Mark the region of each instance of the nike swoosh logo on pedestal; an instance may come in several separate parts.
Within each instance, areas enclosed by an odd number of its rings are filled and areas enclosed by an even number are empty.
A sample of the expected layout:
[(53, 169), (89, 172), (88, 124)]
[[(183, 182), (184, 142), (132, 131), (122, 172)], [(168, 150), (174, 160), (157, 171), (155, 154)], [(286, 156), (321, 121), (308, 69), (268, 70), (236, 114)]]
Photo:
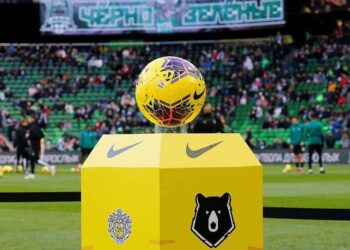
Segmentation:
[(192, 150), (189, 146), (187, 142), (186, 153), (190, 158), (196, 158), (200, 156), (216, 146), (222, 143), (224, 141), (221, 141), (210, 145), (196, 150)]
[(111, 147), (107, 153), (107, 158), (112, 158), (122, 153), (139, 144), (143, 142), (141, 141), (139, 142), (125, 147), (115, 150), (114, 149), (114, 143)]

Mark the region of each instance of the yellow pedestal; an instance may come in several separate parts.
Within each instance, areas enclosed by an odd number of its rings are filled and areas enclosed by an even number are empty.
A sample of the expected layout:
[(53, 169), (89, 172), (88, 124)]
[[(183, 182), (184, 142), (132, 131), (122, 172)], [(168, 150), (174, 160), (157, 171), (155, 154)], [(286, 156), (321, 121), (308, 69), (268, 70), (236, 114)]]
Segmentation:
[(262, 167), (239, 134), (149, 134), (147, 135), (106, 135), (102, 137), (86, 161), (82, 169), (82, 250), (98, 250), (121, 249), (144, 250), (166, 249), (173, 250), (199, 250), (213, 248), (225, 250), (261, 250), (263, 245), (262, 234)]

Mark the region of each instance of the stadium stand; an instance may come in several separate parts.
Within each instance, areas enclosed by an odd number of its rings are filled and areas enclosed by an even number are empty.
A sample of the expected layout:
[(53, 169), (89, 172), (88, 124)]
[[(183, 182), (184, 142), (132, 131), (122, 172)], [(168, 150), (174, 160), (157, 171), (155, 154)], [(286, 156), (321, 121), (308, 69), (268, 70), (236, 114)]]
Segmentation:
[(207, 101), (211, 103), (216, 113), (226, 121), (225, 130), (242, 133), (250, 133), (252, 138), (251, 145), (257, 148), (282, 148), (287, 146), (291, 116), (297, 116), (306, 121), (309, 112), (316, 112), (323, 124), (323, 128), (332, 143), (327, 143), (327, 147), (349, 147), (350, 105), (349, 69), (350, 63), (350, 45), (348, 37), (311, 37), (301, 46), (297, 46), (289, 39), (278, 35), (274, 38), (262, 40), (171, 43), (133, 43), (122, 45), (41, 45), (0, 45), (0, 88), (1, 126), (3, 134), (12, 142), (13, 131), (20, 119), (33, 111), (38, 114), (40, 126), (45, 129), (47, 148), (57, 148), (61, 150), (73, 150), (77, 148), (80, 131), (88, 124), (92, 125), (99, 134), (108, 133), (125, 133), (152, 132), (152, 128), (137, 109), (133, 95), (138, 72), (151, 60), (165, 54), (186, 58), (198, 66), (204, 75), (207, 86)]

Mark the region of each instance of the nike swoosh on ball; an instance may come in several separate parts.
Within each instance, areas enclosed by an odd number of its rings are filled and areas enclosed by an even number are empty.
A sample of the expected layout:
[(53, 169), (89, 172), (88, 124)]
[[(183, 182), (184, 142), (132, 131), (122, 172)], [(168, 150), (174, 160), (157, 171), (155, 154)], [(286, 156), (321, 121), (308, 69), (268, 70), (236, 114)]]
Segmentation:
[(194, 95), (194, 99), (197, 100), (202, 97), (205, 92), (205, 88), (203, 91), (203, 92), (198, 95), (197, 94), (195, 91)]

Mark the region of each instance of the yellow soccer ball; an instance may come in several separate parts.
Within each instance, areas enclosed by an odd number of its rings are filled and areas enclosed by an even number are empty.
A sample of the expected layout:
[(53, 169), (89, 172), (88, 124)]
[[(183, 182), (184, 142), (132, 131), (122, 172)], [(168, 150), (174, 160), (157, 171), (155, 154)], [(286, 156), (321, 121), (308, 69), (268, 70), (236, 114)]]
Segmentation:
[(41, 172), (46, 174), (50, 173), (50, 171), (49, 167), (44, 166), (44, 167), (41, 168)]
[(291, 172), (293, 171), (293, 166), (289, 164), (286, 164), (283, 170), (284, 173)]
[(18, 165), (17, 168), (18, 173), (23, 173), (23, 166), (22, 165)]
[(13, 171), (13, 167), (9, 165), (5, 165), (3, 168), (3, 172), (6, 173), (12, 173)]
[(149, 121), (157, 125), (167, 127), (174, 127), (186, 124), (192, 121), (200, 112), (204, 104), (206, 96), (206, 89), (204, 80), (199, 70), (192, 64), (186, 60), (178, 57), (173, 57), (169, 56), (156, 59), (149, 63), (140, 73), (136, 87), (136, 91), (135, 95), (137, 104), (140, 110)]

